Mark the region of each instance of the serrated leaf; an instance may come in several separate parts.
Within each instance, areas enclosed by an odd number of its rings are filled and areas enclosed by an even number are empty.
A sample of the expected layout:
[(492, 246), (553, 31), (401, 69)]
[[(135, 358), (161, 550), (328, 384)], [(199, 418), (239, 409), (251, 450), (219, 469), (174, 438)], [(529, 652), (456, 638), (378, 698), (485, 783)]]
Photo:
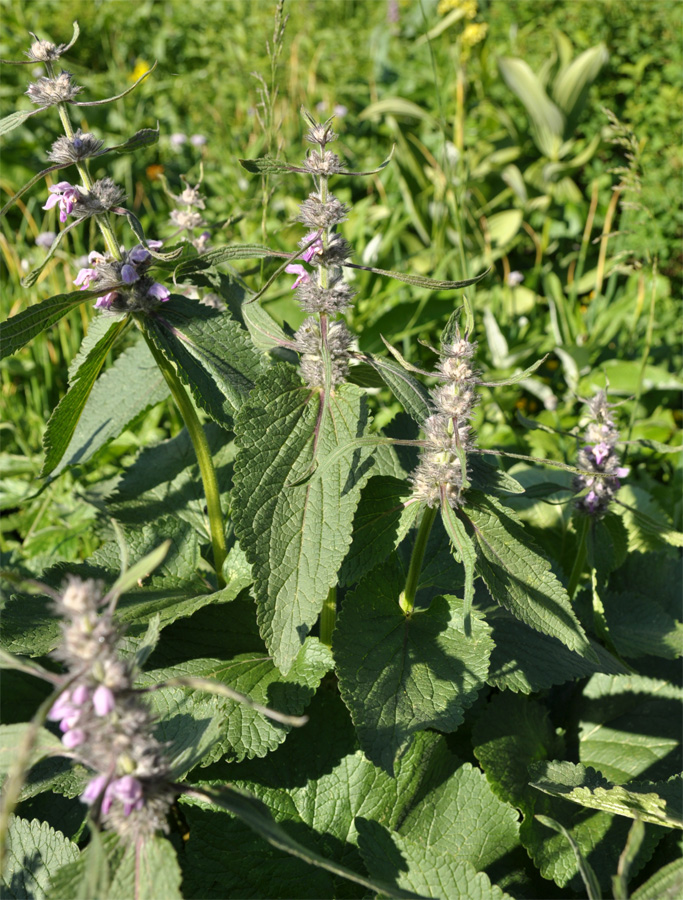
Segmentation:
[(455, 597), (436, 597), (427, 610), (416, 610), (407, 616), (398, 605), (398, 598), (405, 585), (405, 574), (394, 556), (392, 562), (366, 577), (355, 592), (345, 598), (333, 637), (333, 646), (341, 694), (352, 715), (361, 746), (370, 760), (392, 775), (396, 757), (416, 731), (431, 727), (447, 732), (453, 731), (463, 722), (463, 711), (473, 703), (486, 677), (492, 644), (487, 625), (476, 613), (472, 618), (472, 636), (465, 638), (462, 603)]
[(617, 500), (629, 537), (629, 551), (643, 551), (660, 549), (662, 545), (683, 546), (683, 534), (675, 530), (656, 500), (646, 491), (641, 488), (625, 484), (619, 492)]
[(176, 280), (180, 282), (189, 275), (196, 271), (201, 271), (207, 267), (214, 266), (227, 261), (248, 258), (264, 258), (280, 254), (263, 245), (251, 244), (237, 245), (233, 245), (214, 248), (198, 256), (179, 265), (176, 271)]
[[(551, 817), (565, 827), (585, 858), (589, 859), (603, 888), (609, 887), (611, 875), (617, 870), (618, 860), (627, 838), (630, 824), (628, 819), (589, 809), (578, 809), (564, 800), (553, 798), (538, 791), (529, 785), (528, 767), (532, 762), (561, 757), (563, 753), (562, 741), (556, 734), (549, 720), (547, 711), (540, 703), (506, 692), (495, 697), (474, 725), (473, 734), (474, 750), (495, 793), (503, 799), (522, 809), (524, 816), (520, 829), (522, 842), (544, 878), (551, 878), (561, 887), (570, 883), (575, 891), (583, 890), (576, 856), (564, 837), (553, 832), (535, 818), (539, 814)], [(655, 830), (647, 834), (637, 861), (636, 870), (648, 859), (660, 836)]]
[(75, 861), (61, 868), (52, 881), (48, 896), (49, 900), (62, 900), (67, 897), (77, 900), (90, 900), (94, 898), (105, 900), (120, 900), (110, 895), (110, 881), (120, 865), (125, 853), (125, 847), (115, 833), (100, 835), (97, 830), (93, 830), (88, 847)]
[(432, 412), (428, 390), (414, 378), (397, 363), (392, 360), (367, 354), (362, 358), (378, 372), (384, 382), (401, 404), (407, 413), (422, 427), (426, 419)]
[(472, 489), (487, 494), (493, 493), (497, 496), (509, 497), (510, 494), (523, 494), (527, 491), (523, 485), (509, 474), (475, 453), (470, 453), (467, 458), (468, 470), (468, 475)]
[(376, 822), (358, 819), (359, 843), (362, 856), (370, 872), (377, 878), (406, 890), (413, 891), (421, 897), (455, 900), (513, 900), (510, 896), (494, 885), (483, 872), (477, 872), (472, 864), (433, 850), (426, 851), (424, 847), (403, 835), (389, 832)]
[(62, 459), (69, 445), (90, 393), (109, 352), (128, 322), (124, 318), (113, 323), (105, 334), (92, 349), (78, 369), (73, 383), (50, 417), (43, 439), (44, 447), (46, 451), (41, 476), (49, 475)]
[(494, 645), (491, 657), (487, 682), (496, 687), (526, 694), (537, 692), (568, 681), (587, 677), (597, 672), (612, 674), (628, 674), (624, 666), (599, 644), (590, 642), (598, 661), (594, 662), (570, 650), (559, 640), (534, 630), (498, 606), (493, 609), (486, 609), (486, 619), (491, 628)]
[(261, 350), (270, 350), (276, 347), (281, 346), (294, 348), (294, 342), (290, 340), (282, 329), (262, 306), (258, 303), (246, 303), (241, 306), (245, 324), (256, 347)]
[(631, 895), (631, 900), (679, 900), (683, 892), (683, 859), (677, 859), (662, 868), (652, 876)]
[(46, 330), (65, 315), (74, 307), (89, 299), (98, 296), (98, 292), (90, 290), (72, 292), (53, 296), (13, 316), (0, 324), (0, 359), (12, 354), (22, 347), (38, 334)]
[(675, 659), (683, 655), (683, 625), (662, 609), (656, 601), (657, 595), (648, 596), (623, 590), (618, 592), (608, 591), (601, 595), (611, 641), (618, 653), (627, 658), (638, 658), (644, 656), (655, 656), (667, 659)]
[[(239, 413), (235, 428), (240, 449), (234, 465), (233, 520), (240, 545), (254, 568), (259, 626), (263, 638), (279, 669), (287, 673), (305, 637), (317, 619), (330, 588), (337, 583), (337, 573), (350, 544), (354, 513), (372, 464), (367, 447), (353, 447), (353, 442), (364, 434), (367, 423), (365, 401), (359, 388), (344, 384), (330, 396), (327, 408), (323, 409), (324, 395), (303, 386), (300, 379), (288, 365), (277, 365), (263, 378)], [(310, 472), (316, 462), (320, 472), (305, 483), (295, 483)]]
[(174, 362), (181, 380), (189, 386), (196, 402), (218, 423), (231, 427), (233, 418), (253, 387), (254, 381), (261, 370), (261, 359), (244, 330), (228, 315), (175, 294), (161, 312), (147, 318), (145, 324), (148, 334), (166, 357)]
[(622, 784), (636, 778), (663, 780), (682, 770), (681, 735), (683, 690), (660, 680), (638, 676), (612, 676), (596, 674), (589, 681), (584, 690), (584, 701), (581, 708), (579, 731), (579, 758), (582, 764), (593, 767), (616, 784)]
[(683, 828), (683, 805), (681, 801), (681, 776), (664, 783), (630, 783), (627, 788), (613, 784), (593, 768), (567, 762), (545, 761), (530, 765), (531, 786), (550, 795), (564, 798), (585, 807), (593, 808), (663, 826)]
[(471, 611), (474, 594), (474, 577), (477, 554), (474, 543), (467, 533), (464, 525), (448, 502), (444, 502), (445, 498), (442, 495), (441, 510), (442, 520), (456, 558), (463, 566), (465, 576), (463, 613), (465, 633), (469, 636), (470, 630)]
[[(0, 777), (4, 779), (16, 758), (27, 733), (33, 726), (29, 723), (18, 723), (9, 725), (0, 725)], [(36, 731), (27, 765), (28, 769), (47, 757), (63, 755), (65, 751), (61, 741), (47, 729), (41, 727)]]
[(159, 139), (160, 130), (158, 126), (157, 129), (145, 128), (138, 131), (124, 142), (109, 148), (107, 150), (123, 153), (135, 152), (143, 147), (153, 145), (157, 143)]
[(599, 883), (593, 869), (584, 856), (580, 848), (569, 831), (560, 823), (550, 817), (542, 815), (537, 815), (536, 818), (544, 825), (562, 835), (569, 844), (575, 856), (580, 873), (588, 894), (588, 900), (602, 900), (602, 894)]
[[(111, 440), (119, 436), (129, 423), (139, 415), (169, 396), (169, 389), (148, 348), (144, 341), (140, 341), (119, 355), (113, 364), (94, 384), (73, 434), (61, 460), (52, 473), (53, 479), (69, 466), (85, 463), (102, 447)], [(125, 384), (125, 391), (120, 389)]]
[(593, 660), (595, 655), (573, 611), (566, 591), (552, 572), (549, 563), (536, 552), (536, 548), (510, 509), (501, 505), (494, 497), (478, 495), (470, 491), (460, 512), (472, 525), (478, 550), (477, 573), (481, 575), (494, 600), (532, 628), (559, 639), (570, 649)]
[(14, 816), (10, 821), (7, 837), (6, 854), (0, 880), (3, 898), (31, 898), (31, 900), (43, 900), (46, 896), (52, 876), (56, 874), (60, 868), (76, 860), (80, 854), (77, 845), (68, 839), (61, 832), (54, 830), (47, 822), (31, 821)]
[(383, 475), (373, 475), (362, 490), (360, 500), (354, 517), (351, 546), (342, 566), (339, 576), (340, 584), (349, 585), (356, 582), (387, 557), (403, 539), (413, 524), (419, 511), (419, 504), (404, 504), (412, 490), (405, 480)]

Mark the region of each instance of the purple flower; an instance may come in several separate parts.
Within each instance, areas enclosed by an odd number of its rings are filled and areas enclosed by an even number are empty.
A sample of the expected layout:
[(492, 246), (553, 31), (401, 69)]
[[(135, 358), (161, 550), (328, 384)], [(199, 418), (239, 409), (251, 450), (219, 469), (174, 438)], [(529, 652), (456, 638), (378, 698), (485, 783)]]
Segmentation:
[(85, 740), (85, 733), (82, 729), (74, 728), (65, 732), (62, 738), (62, 744), (68, 749), (72, 749), (82, 744)]
[(348, 108), (342, 104), (336, 104), (333, 110), (333, 114), (338, 118), (342, 118), (346, 116), (348, 112)]
[(91, 282), (97, 280), (98, 274), (96, 270), (92, 268), (83, 268), (78, 271), (76, 278), (74, 280), (74, 284), (81, 285), (81, 290), (87, 290), (89, 287)]
[(121, 276), (121, 280), (126, 284), (131, 284), (138, 280), (140, 276), (133, 265), (127, 263), (122, 266), (120, 274)]
[(302, 242), (305, 245), (315, 239), (314, 243), (306, 249), (302, 256), (305, 262), (310, 262), (313, 257), (323, 253), (323, 246), (322, 241), (317, 232), (311, 232), (305, 236)]
[(40, 247), (49, 248), (55, 240), (56, 233), (51, 231), (41, 232), (35, 239), (35, 244)]
[(521, 272), (517, 271), (510, 271), (506, 278), (506, 284), (511, 287), (515, 287), (521, 284), (524, 280), (524, 276)]
[(112, 304), (118, 297), (118, 292), (110, 292), (97, 299), (93, 307), (100, 309), (110, 309)]
[(95, 802), (105, 789), (107, 782), (107, 776), (103, 775), (99, 775), (92, 779), (91, 780), (86, 787), (81, 796), (81, 801), (91, 806)]
[(71, 700), (71, 691), (64, 691), (58, 698), (52, 706), (46, 717), (51, 721), (59, 721), (73, 714), (75, 710)]
[(156, 282), (148, 290), (147, 294), (163, 302), (167, 301), (170, 297), (170, 291), (160, 283)]
[(72, 693), (71, 698), (73, 703), (79, 706), (81, 706), (89, 700), (90, 696), (90, 690), (84, 685), (78, 685)]
[(49, 187), (50, 196), (45, 204), (42, 208), (47, 211), (59, 203), (60, 210), (59, 218), (62, 223), (65, 223), (68, 215), (72, 212), (74, 206), (79, 199), (80, 195), (78, 188), (65, 181), (53, 186)]
[(292, 290), (296, 288), (301, 284), (307, 283), (311, 278), (305, 268), (300, 264), (289, 264), (284, 271), (290, 274), (294, 274), (298, 276), (292, 286)]
[(125, 815), (129, 815), (134, 810), (140, 810), (144, 804), (142, 786), (141, 782), (129, 774), (120, 778), (111, 784), (112, 793), (123, 803)]
[(198, 147), (202, 147), (207, 143), (207, 139), (204, 135), (200, 134), (196, 134), (191, 136), (190, 141), (193, 146)]
[[(131, 249), (128, 254), (127, 257), (129, 261), (136, 265), (147, 262), (150, 258), (150, 254), (147, 248), (141, 244), (138, 244)], [(151, 250), (158, 250), (163, 246), (163, 242), (158, 240), (150, 240), (146, 243)]]
[(115, 698), (113, 692), (106, 686), (102, 684), (98, 686), (93, 695), (93, 705), (96, 715), (102, 717), (108, 715), (115, 708)]
[(170, 142), (172, 146), (176, 149), (180, 148), (187, 140), (187, 136), (183, 133), (172, 133), (170, 136)]
[(592, 453), (597, 465), (601, 465), (605, 459), (609, 456), (611, 449), (610, 445), (602, 442), (592, 448)]

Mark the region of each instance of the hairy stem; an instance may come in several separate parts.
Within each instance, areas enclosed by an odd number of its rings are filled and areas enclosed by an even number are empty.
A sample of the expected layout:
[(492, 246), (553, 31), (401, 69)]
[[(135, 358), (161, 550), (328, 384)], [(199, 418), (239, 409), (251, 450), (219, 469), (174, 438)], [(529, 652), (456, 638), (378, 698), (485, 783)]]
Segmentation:
[(413, 549), (405, 587), (399, 598), (399, 605), (404, 612), (409, 613), (413, 610), (423, 561), (429, 536), (438, 511), (438, 506), (426, 507), (418, 531)]
[(207, 506), (213, 550), (214, 565), (218, 589), (223, 588), (226, 584), (222, 574), (222, 569), (227, 553), (224, 524), (220, 501), (220, 494), (212, 458), (204, 431), (191, 400), (177, 375), (173, 366), (158, 349), (143, 327), (143, 334), (151, 352), (168, 385), (174, 400), (180, 412), (191, 439), (200, 469)]

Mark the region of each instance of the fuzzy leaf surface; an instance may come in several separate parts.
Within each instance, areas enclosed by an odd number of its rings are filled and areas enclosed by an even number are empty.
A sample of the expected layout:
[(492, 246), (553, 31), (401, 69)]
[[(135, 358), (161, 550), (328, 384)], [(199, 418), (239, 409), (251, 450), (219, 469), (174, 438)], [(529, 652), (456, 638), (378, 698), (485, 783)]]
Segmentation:
[(363, 357), (365, 361), (377, 371), (386, 385), (400, 402), (408, 414), (422, 427), (426, 419), (432, 412), (432, 408), (427, 389), (395, 361), (385, 358), (368, 355)]
[(566, 762), (551, 761), (532, 764), (530, 771), (532, 786), (552, 796), (562, 797), (583, 806), (633, 818), (659, 825), (683, 828), (683, 804), (681, 800), (681, 776), (664, 783), (646, 782), (642, 783), (630, 782), (628, 787), (616, 786), (594, 769)]
[[(165, 399), (169, 394), (169, 389), (147, 346), (142, 340), (119, 355), (113, 364), (95, 383), (64, 454), (52, 473), (53, 478), (70, 465), (85, 463), (103, 446), (121, 433), (130, 422), (140, 414)], [(125, 390), (120, 389), (125, 384)]]
[(51, 878), (64, 866), (76, 860), (80, 854), (77, 845), (46, 823), (35, 819), (31, 821), (14, 816), (10, 821), (7, 838), (6, 853), (0, 883), (3, 898), (31, 898), (31, 900), (44, 900), (48, 891)]
[(396, 756), (416, 731), (431, 727), (447, 732), (454, 731), (463, 720), (463, 711), (473, 703), (486, 678), (492, 645), (488, 627), (479, 615), (472, 615), (472, 637), (465, 637), (462, 603), (455, 597), (435, 597), (428, 610), (416, 610), (407, 616), (398, 605), (398, 597), (406, 582), (402, 568), (394, 558), (392, 563), (369, 575), (352, 595), (346, 596), (334, 635), (334, 650), (341, 693), (355, 723), (360, 743), (368, 758), (391, 774)]
[[(368, 447), (353, 447), (351, 443), (364, 434), (367, 422), (365, 403), (359, 388), (344, 384), (332, 394), (324, 411), (322, 394), (305, 387), (291, 367), (279, 364), (265, 376), (239, 414), (235, 428), (240, 449), (234, 465), (233, 514), (235, 530), (245, 554), (254, 567), (259, 626), (263, 638), (279, 669), (288, 672), (307, 634), (316, 621), (329, 590), (337, 581), (337, 573), (350, 545), (354, 513), (372, 464)], [(298, 483), (308, 475), (316, 462), (318, 469), (303, 483)]]
[(668, 659), (675, 659), (683, 655), (683, 624), (668, 613), (658, 604), (656, 594), (650, 596), (626, 590), (617, 592), (607, 591), (601, 596), (611, 640), (619, 653), (626, 658), (636, 658), (650, 655)]
[(682, 711), (683, 689), (660, 680), (633, 675), (614, 676), (595, 674), (585, 686), (579, 729), (579, 757), (582, 764), (595, 768), (615, 784), (623, 784), (635, 778), (660, 781), (680, 772), (683, 767), (681, 757)]
[(29, 342), (35, 336), (50, 327), (72, 309), (86, 300), (98, 296), (99, 292), (90, 290), (71, 292), (53, 296), (16, 314), (0, 324), (0, 359), (12, 354)]
[(559, 639), (570, 649), (591, 659), (594, 653), (582, 628), (572, 609), (567, 592), (552, 572), (549, 562), (537, 553), (535, 548), (514, 514), (493, 497), (476, 496), (470, 491), (467, 496), (468, 502), (461, 511), (473, 528), (478, 551), (477, 568), (494, 600), (532, 628)]

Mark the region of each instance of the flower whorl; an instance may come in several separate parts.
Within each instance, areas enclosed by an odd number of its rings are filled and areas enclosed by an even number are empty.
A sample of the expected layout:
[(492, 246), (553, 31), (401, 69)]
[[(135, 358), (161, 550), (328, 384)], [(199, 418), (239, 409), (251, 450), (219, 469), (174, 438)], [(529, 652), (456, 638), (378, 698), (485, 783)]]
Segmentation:
[(601, 390), (587, 403), (591, 419), (586, 428), (584, 436), (587, 443), (578, 452), (578, 462), (581, 467), (589, 472), (595, 472), (595, 477), (588, 474), (574, 476), (572, 487), (577, 492), (589, 491), (575, 501), (576, 508), (580, 513), (596, 517), (603, 517), (620, 486), (620, 479), (628, 474), (629, 468), (620, 466), (616, 450), (619, 434), (611, 415), (606, 393)]
[(431, 391), (431, 400), (434, 411), (424, 423), (425, 438), (429, 445), (422, 450), (418, 465), (411, 477), (414, 498), (432, 507), (439, 503), (443, 494), (453, 508), (458, 506), (467, 481), (466, 453), (474, 447), (469, 420), (478, 399), (475, 390), (478, 375), (471, 362), (477, 345), (460, 336), (457, 329), (453, 339), (442, 345), (441, 358), (437, 367), (442, 384)]

